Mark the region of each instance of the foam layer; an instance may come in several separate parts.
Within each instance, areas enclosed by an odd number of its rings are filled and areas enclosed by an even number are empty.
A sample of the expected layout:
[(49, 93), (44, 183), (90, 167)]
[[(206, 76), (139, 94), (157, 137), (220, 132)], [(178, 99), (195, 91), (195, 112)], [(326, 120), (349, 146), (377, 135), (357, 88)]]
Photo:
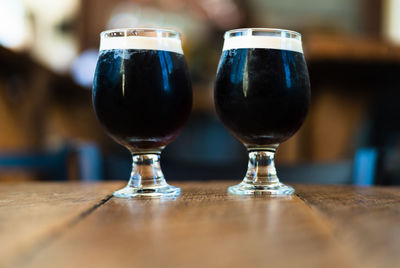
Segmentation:
[(183, 54), (183, 52), (180, 39), (175, 38), (171, 38), (161, 37), (160, 38), (154, 37), (132, 36), (123, 36), (121, 37), (105, 37), (101, 38), (100, 46), (100, 50), (123, 49), (135, 49), (156, 50), (160, 50), (173, 52)]
[(232, 49), (249, 48), (260, 48), (275, 49), (288, 50), (303, 53), (301, 41), (296, 39), (274, 36), (237, 36), (235, 37), (226, 38), (223, 47), (223, 51)]

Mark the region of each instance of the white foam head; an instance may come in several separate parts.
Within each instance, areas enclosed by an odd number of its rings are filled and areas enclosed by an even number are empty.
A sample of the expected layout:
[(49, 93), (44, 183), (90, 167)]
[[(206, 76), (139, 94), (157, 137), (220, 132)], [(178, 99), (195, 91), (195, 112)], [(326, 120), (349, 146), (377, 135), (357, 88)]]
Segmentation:
[[(183, 54), (180, 37), (178, 33), (173, 31), (156, 29), (122, 29), (120, 30), (114, 30), (106, 31), (101, 33), (100, 51), (104, 50), (121, 49), (133, 49), (156, 50), (168, 51)], [(168, 33), (171, 34), (171, 32), (173, 36), (169, 36)]]
[(291, 31), (275, 29), (239, 29), (237, 30), (228, 31), (225, 35), (225, 39), (223, 49), (223, 51), (232, 49), (249, 48), (258, 48), (273, 49), (288, 50), (303, 53), (301, 38), (301, 34)]

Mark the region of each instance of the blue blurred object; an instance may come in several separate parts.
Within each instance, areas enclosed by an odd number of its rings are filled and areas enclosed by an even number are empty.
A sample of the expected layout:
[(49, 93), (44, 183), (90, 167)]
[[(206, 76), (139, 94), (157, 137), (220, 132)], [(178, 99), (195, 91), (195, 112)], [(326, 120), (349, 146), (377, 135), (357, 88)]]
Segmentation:
[(374, 184), (377, 165), (378, 153), (375, 148), (362, 148), (356, 151), (354, 162), (353, 177), (353, 184), (361, 186), (368, 186)]

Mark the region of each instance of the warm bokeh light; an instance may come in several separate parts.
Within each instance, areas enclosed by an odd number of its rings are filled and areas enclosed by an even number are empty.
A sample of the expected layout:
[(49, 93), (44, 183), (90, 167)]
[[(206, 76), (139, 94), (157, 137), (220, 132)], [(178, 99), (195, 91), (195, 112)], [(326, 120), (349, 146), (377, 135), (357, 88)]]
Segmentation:
[(22, 1), (16, 0), (4, 0), (0, 2), (0, 10), (2, 10), (2, 14), (0, 17), (0, 44), (6, 47), (17, 49), (22, 47), (24, 44), (26, 32), (24, 15), (25, 17), (24, 8)]
[(384, 3), (383, 10), (383, 32), (386, 38), (390, 41), (400, 44), (400, 0), (386, 0), (382, 2)]

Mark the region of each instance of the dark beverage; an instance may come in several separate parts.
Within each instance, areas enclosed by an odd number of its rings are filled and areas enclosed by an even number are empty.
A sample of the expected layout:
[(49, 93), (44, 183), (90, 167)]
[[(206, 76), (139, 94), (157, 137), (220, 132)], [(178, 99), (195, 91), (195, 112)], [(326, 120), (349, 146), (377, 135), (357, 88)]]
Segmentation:
[(237, 48), (223, 51), (218, 70), (215, 85), (215, 103), (217, 112), (224, 125), (241, 141), (247, 145), (265, 145), (281, 143), (291, 137), (301, 126), (307, 113), (310, 101), (310, 89), (308, 73), (303, 54), (297, 51), (263, 48)]
[(98, 119), (112, 137), (118, 142), (131, 151), (133, 160), (131, 176), (126, 187), (114, 192), (114, 196), (122, 198), (151, 197), (174, 197), (179, 196), (181, 192), (180, 188), (168, 185), (161, 170), (160, 157), (162, 149), (178, 135), (189, 115), (192, 104), (192, 92), (190, 79), (183, 53), (180, 36), (178, 32), (166, 29), (152, 28), (127, 28), (105, 31), (101, 33), (100, 50), (94, 79), (92, 97), (95, 111)]
[(247, 28), (231, 30), (225, 33), (225, 41), (216, 79), (214, 97), (217, 113), (227, 129), (247, 147), (249, 154), (248, 170), (245, 177), (241, 183), (228, 188), (228, 193), (242, 195), (256, 194), (279, 195), (288, 195), (294, 193), (294, 189), (280, 182), (275, 168), (274, 159), (276, 150), (280, 144), (292, 136), (301, 126), (307, 113), (310, 102), (310, 86), (308, 72), (302, 50), (301, 35), (297, 32), (279, 29), (261, 28)]
[(93, 102), (97, 117), (113, 138), (122, 144), (132, 149), (148, 149), (162, 147), (168, 144), (178, 135), (189, 115), (192, 104), (192, 93), (190, 79), (183, 54), (162, 50), (136, 49), (112, 49), (100, 51), (93, 88)]

